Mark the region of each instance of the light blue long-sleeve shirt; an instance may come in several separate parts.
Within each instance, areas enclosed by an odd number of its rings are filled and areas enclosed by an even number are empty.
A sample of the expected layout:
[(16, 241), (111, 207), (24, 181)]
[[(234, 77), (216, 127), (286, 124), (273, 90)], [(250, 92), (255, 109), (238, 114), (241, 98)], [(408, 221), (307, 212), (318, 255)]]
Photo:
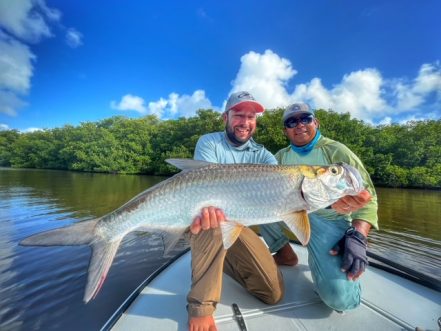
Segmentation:
[(229, 164), (249, 163), (260, 164), (277, 164), (277, 160), (275, 158), (263, 145), (257, 144), (252, 138), (244, 144), (237, 147), (230, 144), (227, 139), (225, 132), (216, 132), (204, 135), (200, 137), (195, 148), (194, 159), (206, 161), (214, 163)]
[[(195, 148), (194, 159), (215, 163), (228, 164), (250, 163), (255, 164), (272, 164), (277, 165), (277, 160), (264, 146), (257, 143), (252, 139), (240, 146), (233, 146), (229, 142), (225, 132), (217, 132), (204, 135), (200, 137)], [(271, 252), (276, 252), (290, 240), (284, 235), (279, 223), (260, 225), (260, 231)]]

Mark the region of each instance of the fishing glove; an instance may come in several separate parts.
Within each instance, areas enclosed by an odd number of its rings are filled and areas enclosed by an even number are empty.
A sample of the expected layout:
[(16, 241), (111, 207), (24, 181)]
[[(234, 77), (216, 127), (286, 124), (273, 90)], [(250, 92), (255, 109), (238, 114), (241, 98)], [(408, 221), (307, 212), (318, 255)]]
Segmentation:
[(360, 272), (364, 272), (368, 263), (366, 252), (367, 246), (367, 238), (361, 233), (352, 226), (346, 230), (345, 234), (339, 241), (332, 249), (337, 252), (337, 255), (343, 255), (343, 259), (341, 269), (346, 272), (355, 276)]

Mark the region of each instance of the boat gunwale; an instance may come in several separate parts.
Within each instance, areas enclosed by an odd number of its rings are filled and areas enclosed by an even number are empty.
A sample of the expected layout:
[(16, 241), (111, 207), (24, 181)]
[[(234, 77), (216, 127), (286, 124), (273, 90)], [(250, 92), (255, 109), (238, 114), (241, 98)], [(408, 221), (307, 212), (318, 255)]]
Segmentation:
[[(367, 251), (367, 256), (373, 260), (369, 260), (369, 265), (374, 268), (385, 271), (389, 273), (403, 278), (415, 283), (436, 291), (441, 293), (441, 284), (434, 278), (394, 262), (391, 260), (374, 253)], [(110, 330), (143, 290), (150, 283), (160, 274), (169, 267), (176, 261), (188, 252), (190, 251), (190, 247), (186, 247), (183, 251), (179, 253), (157, 269), (142, 282), (125, 300), (112, 315), (99, 331), (106, 331)], [(290, 244), (302, 245), (299, 241), (290, 239)]]

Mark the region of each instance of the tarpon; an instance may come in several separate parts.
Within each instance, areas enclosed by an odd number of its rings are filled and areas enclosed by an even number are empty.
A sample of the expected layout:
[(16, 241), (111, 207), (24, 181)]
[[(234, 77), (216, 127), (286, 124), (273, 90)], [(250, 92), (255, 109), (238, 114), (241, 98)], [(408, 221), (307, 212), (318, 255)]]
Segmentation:
[(310, 236), (309, 220), (307, 214), (330, 205), (345, 195), (357, 195), (363, 188), (363, 183), (360, 175), (356, 169), (346, 164), (337, 164), (326, 166), (287, 166), (252, 164), (234, 164), (226, 165), (183, 159), (170, 159), (166, 161), (184, 171), (144, 191), (114, 211), (97, 219), (79, 222), (70, 226), (49, 231), (34, 235), (23, 240), (20, 244), (30, 246), (91, 245), (92, 251), (84, 299), (85, 303), (96, 296), (104, 281), (120, 244), (125, 235), (135, 230), (162, 234), (166, 249), (170, 249), (179, 239), (203, 207), (215, 206), (223, 210), (228, 220), (220, 225), (225, 249), (229, 248), (238, 237), (243, 226), (255, 225), (283, 221), (304, 246), (308, 243)]

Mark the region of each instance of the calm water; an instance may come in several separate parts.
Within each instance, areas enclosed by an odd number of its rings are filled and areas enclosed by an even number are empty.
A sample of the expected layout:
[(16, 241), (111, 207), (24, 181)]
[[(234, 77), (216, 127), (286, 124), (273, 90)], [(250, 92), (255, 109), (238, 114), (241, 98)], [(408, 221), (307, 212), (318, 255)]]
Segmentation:
[[(18, 247), (18, 241), (32, 234), (103, 215), (113, 210), (140, 192), (164, 179), (160, 177), (89, 174), (58, 171), (0, 169), (0, 330), (98, 330), (122, 302), (141, 281), (168, 260), (162, 257), (162, 242), (160, 238), (139, 233), (128, 235), (119, 250), (102, 289), (97, 298), (86, 305), (82, 301), (90, 252), (89, 247)], [(441, 280), (441, 191), (379, 189), (381, 231), (371, 234), (369, 249)]]

